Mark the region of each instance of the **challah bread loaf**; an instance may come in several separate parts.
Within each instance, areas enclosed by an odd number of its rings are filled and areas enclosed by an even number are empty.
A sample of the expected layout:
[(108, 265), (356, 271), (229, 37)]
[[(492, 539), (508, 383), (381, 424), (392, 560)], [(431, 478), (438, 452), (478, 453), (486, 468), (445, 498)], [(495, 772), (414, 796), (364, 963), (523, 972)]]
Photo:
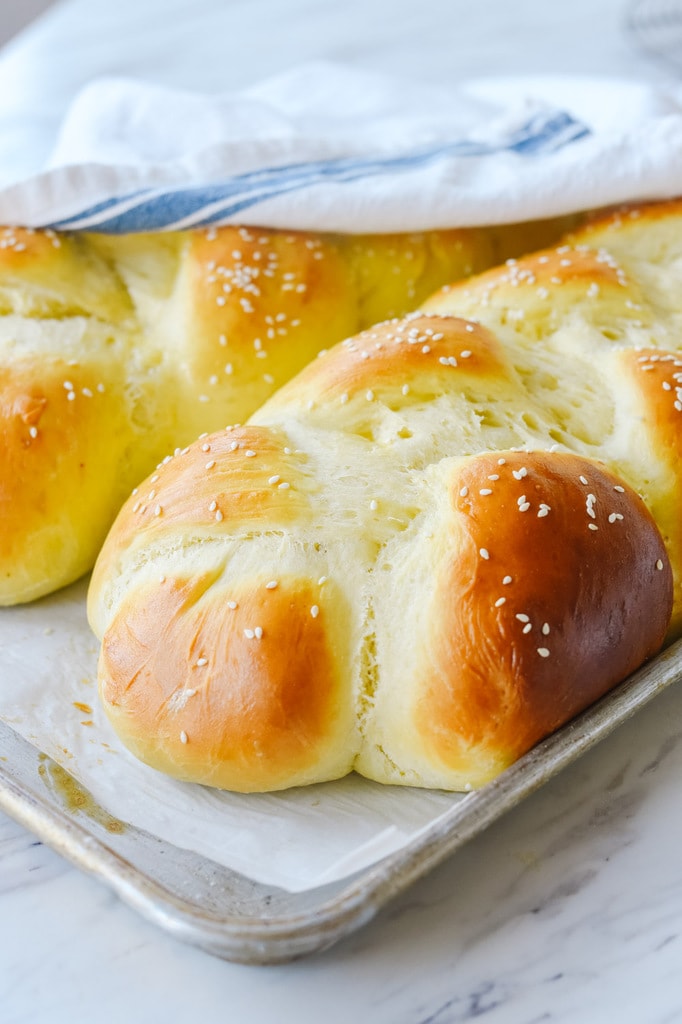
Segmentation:
[[(539, 345), (507, 344), (482, 326), (451, 316), (418, 315), (376, 326), (328, 351), (275, 394), (246, 425), (209, 435), (167, 460), (124, 506), (98, 558), (89, 593), (89, 620), (102, 641), (99, 675), (103, 704), (122, 740), (144, 761), (178, 778), (241, 791), (272, 790), (335, 778), (353, 770), (382, 782), (463, 790), (485, 782), (603, 693), (661, 647), (671, 615), (672, 575), (663, 539), (646, 505), (631, 487), (593, 458), (551, 450), (558, 429), (563, 447), (585, 448), (583, 415), (592, 417), (609, 382), (587, 387), (569, 359)], [(603, 424), (590, 423), (596, 456)]]
[(243, 421), (280, 385), (316, 355), (319, 349), (382, 317), (408, 311), (442, 283), (492, 264), (500, 249), (518, 248), (527, 239), (558, 230), (554, 224), (539, 224), (522, 228), (455, 230), (406, 235), (350, 237), (232, 227), (190, 232), (119, 237), (66, 235), (22, 229), (0, 229), (0, 539), (0, 605), (30, 600), (74, 580), (89, 568), (122, 500), (168, 451), (228, 422)]

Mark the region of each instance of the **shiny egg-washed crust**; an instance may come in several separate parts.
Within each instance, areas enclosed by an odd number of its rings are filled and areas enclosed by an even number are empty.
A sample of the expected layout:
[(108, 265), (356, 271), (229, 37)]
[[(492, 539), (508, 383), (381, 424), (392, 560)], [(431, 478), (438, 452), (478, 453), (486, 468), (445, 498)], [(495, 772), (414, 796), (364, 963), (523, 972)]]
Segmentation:
[(120, 236), (71, 235), (14, 228), (0, 229), (0, 547), (0, 606), (30, 600), (72, 581), (89, 568), (125, 495), (171, 449), (230, 423), (243, 421), (280, 386), (327, 346), (381, 318), (408, 312), (441, 284), (493, 265), (501, 252), (528, 250), (538, 236), (557, 237), (556, 222), (496, 229), (453, 230), (386, 236), (342, 236), (236, 227), (151, 235)]
[[(167, 459), (125, 504), (94, 569), (89, 596), (90, 623), (102, 640), (99, 680), (102, 702), (121, 740), (143, 761), (178, 778), (239, 791), (266, 791), (336, 778), (353, 770), (380, 782), (463, 790), (483, 784), (635, 669), (664, 643), (673, 601), (672, 548), (639, 493), (645, 481), (609, 463), (611, 437), (620, 453), (639, 431), (673, 430), (659, 403), (658, 361), (612, 343), (589, 364), (573, 358), (569, 333), (561, 343), (549, 310), (535, 333), (507, 326), (501, 293), (523, 297), (508, 268), (469, 284), (462, 295), (482, 313), (493, 308), (489, 325), (454, 316), (424, 313), (380, 324), (334, 347), (277, 392), (246, 424), (209, 435)], [(597, 274), (610, 303), (620, 310), (621, 275), (611, 260), (585, 252), (585, 274), (559, 253), (530, 258), (528, 274), (562, 276), (562, 288), (574, 288), (571, 313)], [(648, 459), (647, 497), (657, 473)], [(432, 301), (450, 302), (456, 288)]]

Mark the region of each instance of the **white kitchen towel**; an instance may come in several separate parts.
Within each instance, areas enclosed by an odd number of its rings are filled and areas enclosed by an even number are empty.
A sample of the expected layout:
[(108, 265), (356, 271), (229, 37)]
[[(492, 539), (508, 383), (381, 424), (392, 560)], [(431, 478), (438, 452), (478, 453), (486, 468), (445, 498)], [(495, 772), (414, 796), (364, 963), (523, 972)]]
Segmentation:
[(234, 222), (284, 228), (380, 232), (495, 223), (549, 216), (632, 199), (659, 198), (682, 191), (682, 89), (611, 80), (548, 78), (476, 81), (454, 91), (329, 64), (314, 63), (239, 93), (215, 97), (169, 89), (129, 78), (96, 79), (77, 96), (66, 115), (54, 151), (42, 172), (0, 189), (0, 223), (113, 232), (159, 230)]

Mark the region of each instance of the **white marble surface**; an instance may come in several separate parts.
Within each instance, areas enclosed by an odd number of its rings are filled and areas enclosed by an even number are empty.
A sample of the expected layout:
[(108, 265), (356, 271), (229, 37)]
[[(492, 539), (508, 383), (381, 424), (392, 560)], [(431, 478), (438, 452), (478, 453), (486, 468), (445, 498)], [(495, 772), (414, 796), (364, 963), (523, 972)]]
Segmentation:
[[(10, 819), (0, 816), (0, 1022), (219, 1022), (375, 1022), (385, 1024), (451, 1024), (480, 1017), (498, 1024), (580, 1021), (661, 1024), (682, 1019), (682, 985), (679, 974), (682, 921), (682, 876), (677, 849), (682, 837), (682, 689), (666, 692), (627, 725), (386, 909), (373, 924), (324, 954), (282, 967), (251, 968), (225, 963), (174, 941), (125, 907), (100, 884), (76, 871)], [(19, 168), (39, 160), (51, 143), (61, 111), (76, 88), (94, 74), (115, 70), (195, 88), (228, 89), (318, 55), (439, 81), (483, 74), (558, 72), (658, 77), (664, 73), (632, 49), (621, 28), (626, 5), (617, 0), (575, 0), (570, 4), (523, 0), (471, 4), (460, 0), (348, 0), (343, 4), (314, 0), (221, 2), (217, 0), (72, 0), (53, 11), (0, 56), (0, 154)]]

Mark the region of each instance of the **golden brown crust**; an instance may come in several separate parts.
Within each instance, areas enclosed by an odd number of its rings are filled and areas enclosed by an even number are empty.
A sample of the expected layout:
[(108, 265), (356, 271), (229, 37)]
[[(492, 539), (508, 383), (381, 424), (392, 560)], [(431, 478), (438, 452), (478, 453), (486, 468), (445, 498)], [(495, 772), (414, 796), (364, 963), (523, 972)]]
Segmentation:
[(100, 664), (100, 692), (108, 713), (126, 744), (146, 762), (181, 779), (244, 792), (271, 790), (347, 773), (352, 761), (352, 726), (344, 670), (335, 657), (336, 644), (328, 635), (329, 593), (321, 603), (319, 584), (307, 579), (279, 578), (275, 588), (264, 578), (221, 585), (211, 574), (189, 580), (170, 578), (123, 603), (105, 637)]
[(421, 670), (414, 682), (414, 721), (422, 745), (432, 759), (474, 786), (482, 784), (596, 699), (659, 649), (666, 631), (673, 583), (664, 545), (640, 498), (598, 467), (569, 455), (508, 453), (482, 456), (463, 464), (451, 483), (455, 543), (436, 580), (429, 604), (430, 628), (420, 641)]

